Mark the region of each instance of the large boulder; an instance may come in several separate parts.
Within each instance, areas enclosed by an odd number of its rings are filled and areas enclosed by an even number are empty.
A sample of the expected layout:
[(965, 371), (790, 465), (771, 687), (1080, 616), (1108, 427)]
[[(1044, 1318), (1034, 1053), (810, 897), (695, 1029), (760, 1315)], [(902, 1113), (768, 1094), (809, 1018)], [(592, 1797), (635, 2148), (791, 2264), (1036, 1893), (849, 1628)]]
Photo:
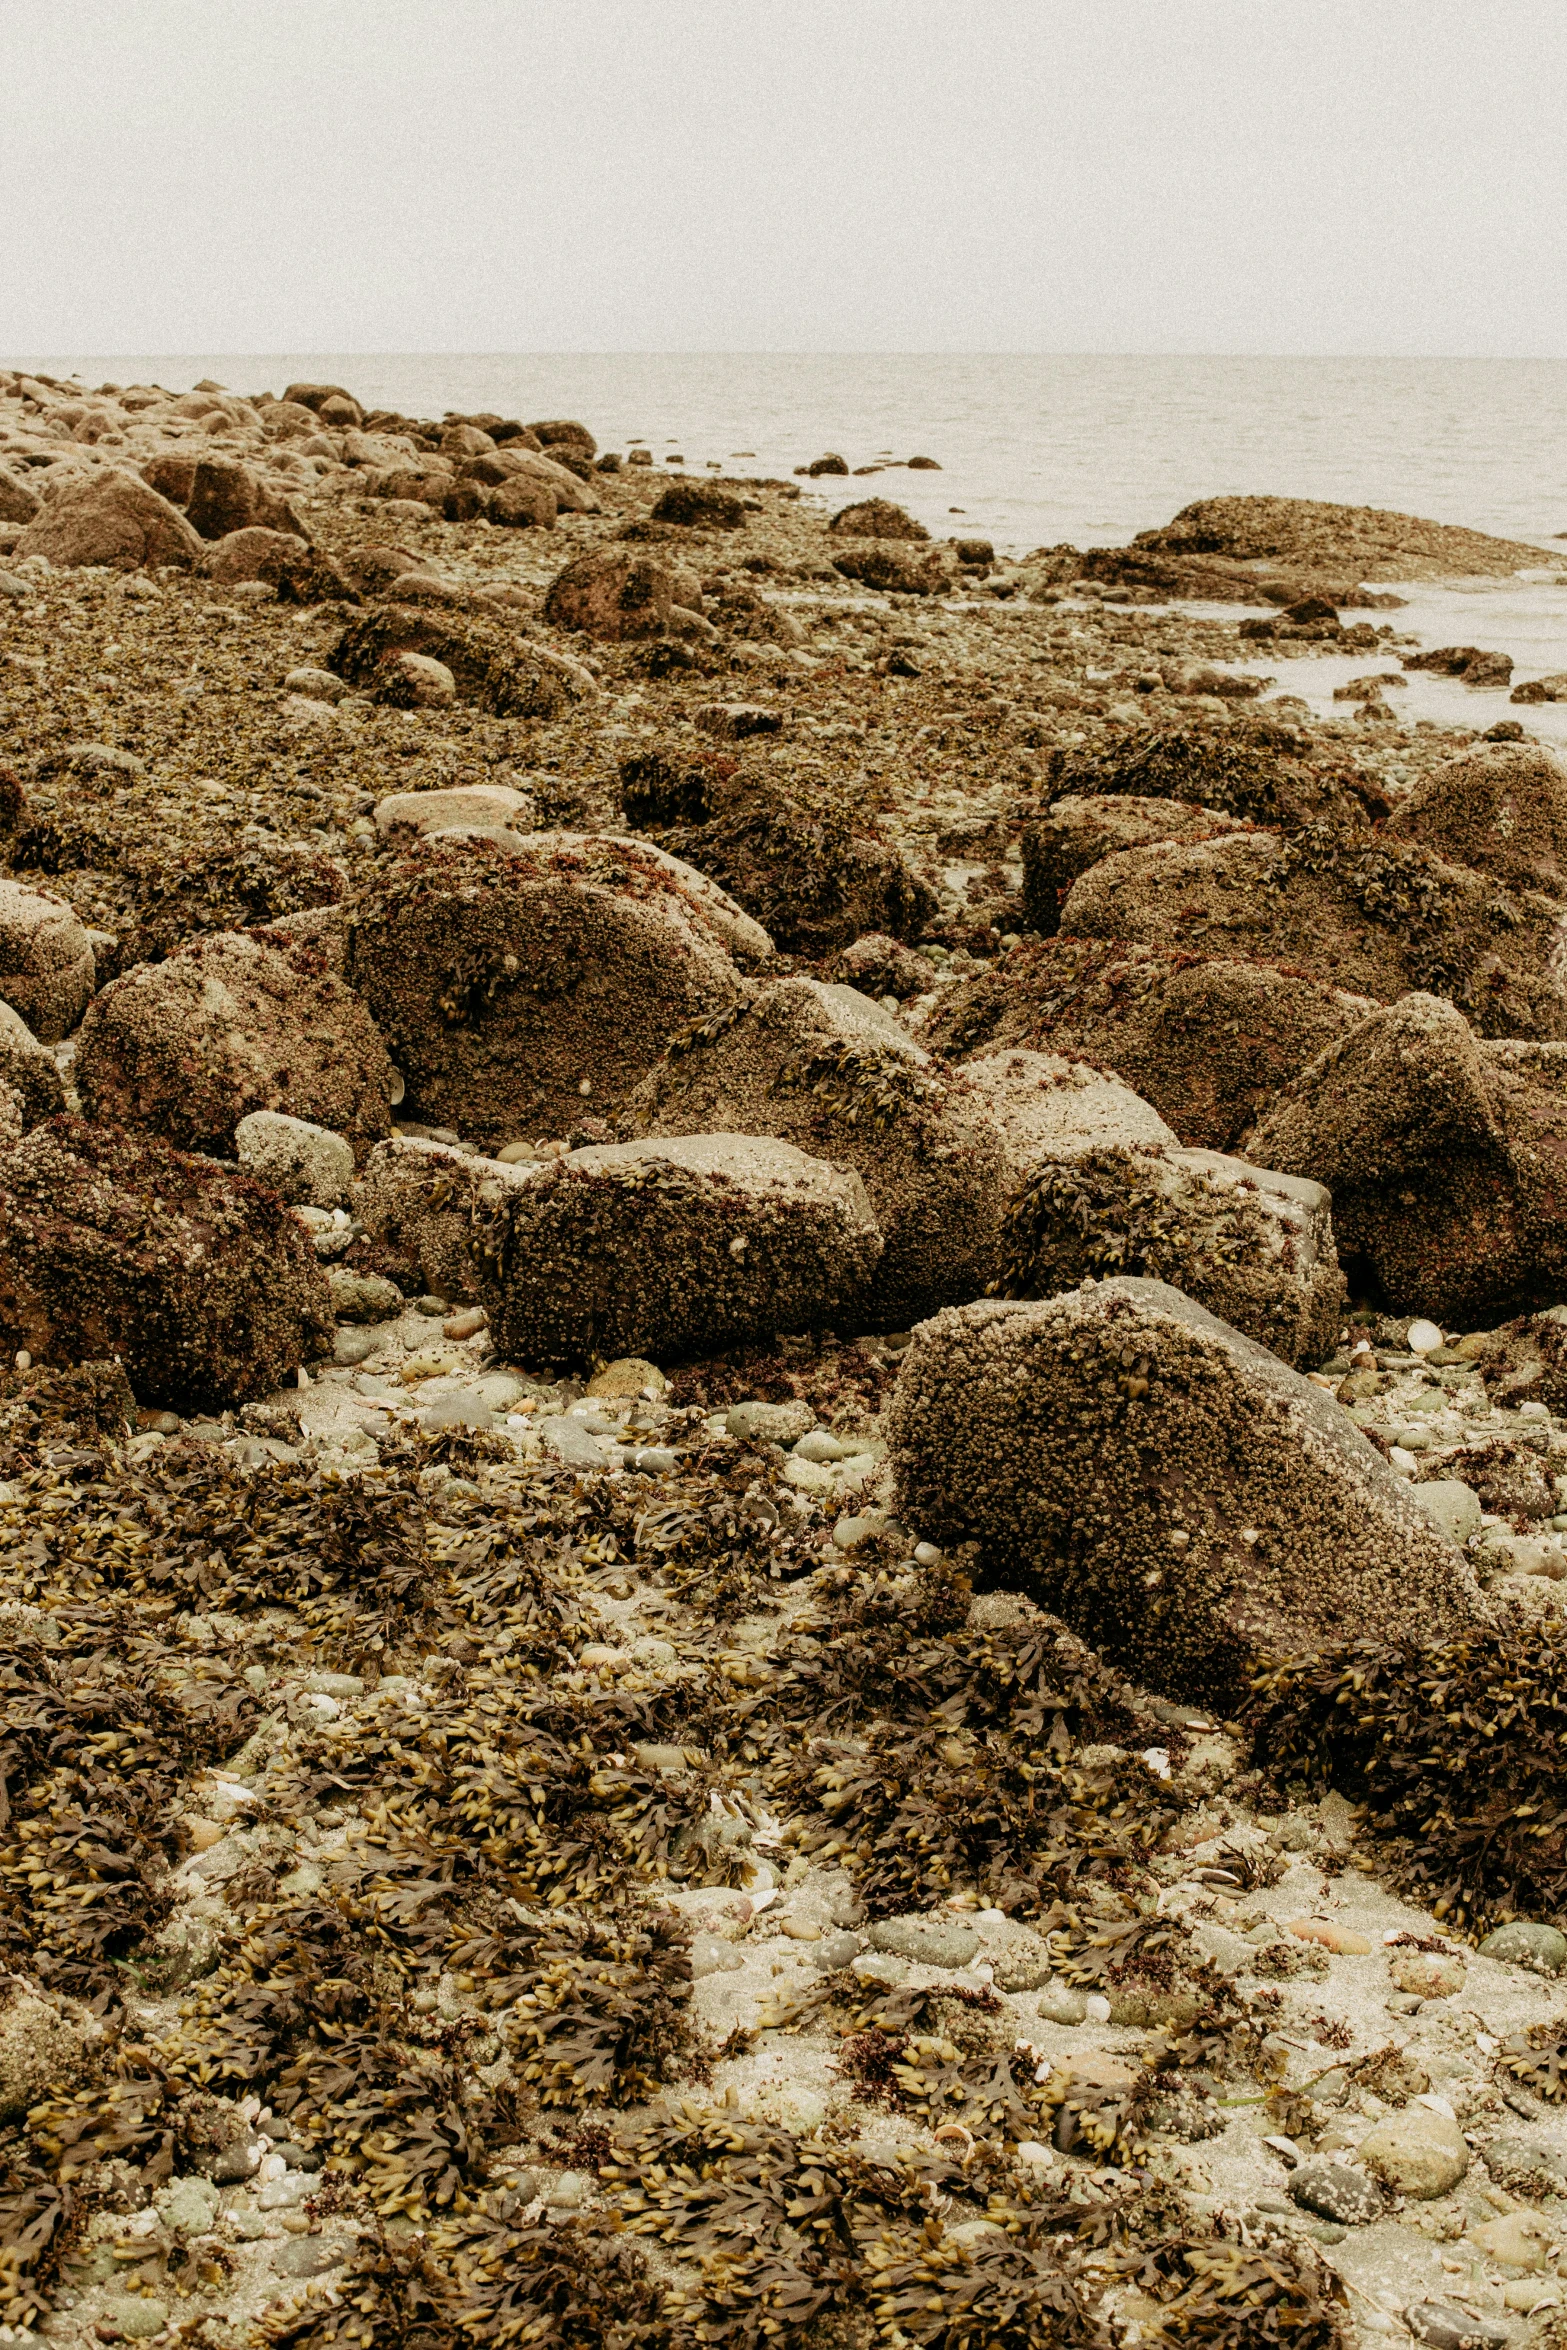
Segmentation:
[(1270, 964), (1145, 944), (1054, 937), (1042, 945), (1023, 945), (987, 970), (945, 991), (921, 1035), (932, 1051), (959, 1059), (1010, 1047), (1047, 1049), (1107, 1065), (1166, 1119), (1184, 1145), (1232, 1150), (1283, 1085), (1374, 1006), (1368, 1001)]
[(1024, 926), (1045, 938), (1059, 930), (1062, 904), (1077, 878), (1108, 855), (1164, 841), (1199, 842), (1234, 831), (1237, 821), (1214, 809), (1172, 798), (1102, 795), (1069, 795), (1053, 802), (1043, 816), (1026, 825), (1021, 840)]
[(876, 497), (850, 504), (837, 510), (828, 523), (828, 532), (837, 536), (927, 543), (930, 536), (929, 530), (894, 502)]
[(1034, 1304), (990, 1301), (949, 1309), (917, 1330), (896, 1387), (889, 1424), (900, 1514), (918, 1533), (944, 1546), (977, 1540), (985, 1572), (1029, 1593), (1140, 1682), (1184, 1701), (1232, 1709), (1262, 1661), (1341, 1641), (1346, 1623), (1369, 1640), (1444, 1639), (1482, 1622), (1485, 1607), (1466, 1557), (1440, 1534), (1366, 1436), (1327, 1394), (1176, 1290), (1158, 1281), (1116, 1278)]
[(505, 1232), (511, 1195), (532, 1179), (533, 1167), (513, 1165), (421, 1137), (398, 1135), (372, 1150), (355, 1189), (355, 1207), (366, 1232), (396, 1260), (418, 1267), (427, 1292), (459, 1304), (476, 1304), (494, 1294), (499, 1276), (495, 1262)]
[(502, 1355), (529, 1363), (585, 1365), (596, 1357), (662, 1359), (818, 1326), (855, 1312), (881, 1253), (881, 1236), (858, 1175), (772, 1139), (721, 1132), (580, 1149), (548, 1164), (510, 1195), (498, 1253), (486, 1261), (494, 1287), (488, 1302), (493, 1341)]
[(13, 551), (15, 560), (41, 554), (58, 568), (106, 565), (123, 570), (152, 565), (194, 569), (203, 555), (203, 540), (177, 509), (137, 476), (115, 469), (104, 469), (61, 487), (23, 531)]
[(950, 584), (949, 575), (932, 549), (918, 555), (900, 543), (878, 539), (848, 540), (838, 545), (831, 559), (834, 570), (843, 577), (873, 589), (912, 595), (942, 594)]
[(675, 1043), (626, 1106), (641, 1132), (663, 1136), (723, 1131), (776, 1137), (820, 1158), (858, 1170), (886, 1244), (862, 1313), (866, 1327), (900, 1326), (941, 1304), (978, 1295), (992, 1277), (1008, 1166), (998, 1130), (983, 1101), (933, 1063), (893, 1016), (852, 989), (800, 977), (778, 981)]
[(64, 1082), (54, 1055), (44, 1046), (12, 1006), (0, 998), (0, 1082), (10, 1088), (20, 1102), (23, 1126), (33, 1126), (65, 1108)]
[(308, 535), (287, 501), (240, 459), (224, 456), (203, 456), (194, 466), (191, 490), (185, 505), (186, 520), (204, 540), (213, 541), (243, 530), (258, 528), (303, 538)]
[(419, 1115), (478, 1141), (561, 1136), (583, 1114), (601, 1115), (635, 1086), (671, 1036), (736, 1003), (742, 986), (730, 944), (766, 939), (704, 879), (643, 844), (612, 836), (546, 835), (424, 839), (359, 903), (344, 968), (390, 1046)]
[(1009, 1298), (1046, 1297), (1109, 1273), (1165, 1280), (1294, 1366), (1321, 1360), (1335, 1345), (1346, 1292), (1334, 1245), (1330, 1196), (1321, 1184), (1267, 1170), (1219, 1152), (1183, 1149), (1158, 1113), (1115, 1079), (1082, 1063), (1036, 1053), (1012, 1052), (972, 1060), (963, 1066), (962, 1080), (977, 1089), (1001, 1132), (1008, 1159), (1008, 1197), (998, 1240), (996, 1275), (987, 1287)]
[[(597, 513), (602, 505), (594, 490), (565, 465), (545, 455), (512, 445), (494, 453), (471, 461), (463, 467), (465, 477), (483, 483), (499, 472), (501, 487), (529, 485), (552, 500), (555, 512)], [(495, 520), (492, 502), (486, 509)]]
[(732, 777), (655, 751), (626, 759), (619, 770), (622, 807), (627, 825), (654, 833), (670, 852), (706, 874), (764, 925), (781, 950), (815, 959), (840, 950), (868, 931), (904, 940), (919, 938), (939, 908), (935, 892), (869, 824), (824, 797), (799, 795), (748, 772)]
[(119, 1357), (140, 1402), (183, 1412), (228, 1407), (263, 1396), (327, 1343), (330, 1325), (327, 1285), (304, 1227), (273, 1193), (231, 1169), (175, 1151), (159, 1140), (58, 1117), (34, 1129), (0, 1159), (0, 1213), (7, 1237), (0, 1255), (0, 1343), (53, 1366)]
[(490, 621), (404, 604), (391, 604), (352, 621), (328, 657), (326, 667), (352, 685), (374, 689), (380, 683), (384, 665), (400, 654), (411, 653), (439, 662), (451, 672), (459, 699), (502, 717), (555, 717), (589, 695), (593, 685), (577, 663), (561, 660)]
[(84, 927), (66, 901), (0, 876), (0, 999), (13, 1008), (43, 1044), (57, 1043), (75, 1027), (92, 994), (95, 981), (94, 951)]
[(1166, 843), (1112, 854), (1080, 876), (1061, 907), (1061, 930), (1071, 936), (1170, 943), (1288, 962), (1319, 980), (1388, 1001), (1419, 987), (1457, 1000), (1484, 1034), (1547, 1038), (1567, 1037), (1567, 996), (1557, 972), (1561, 905), (1537, 891), (1508, 892), (1473, 870), (1447, 863), (1418, 842), (1350, 841), (1326, 831), (1286, 838), (1270, 831), (1240, 832), (1197, 844)]
[(303, 604), (337, 601), (358, 603), (358, 593), (337, 566), (299, 535), (271, 527), (253, 526), (238, 529), (215, 542), (205, 561), (206, 574), (215, 582), (224, 585), (259, 582), (273, 587), (280, 601)]
[(1273, 1166), (1328, 1184), (1340, 1246), (1346, 1260), (1378, 1286), (1392, 1308), (1469, 1329), (1553, 1303), (1567, 1294), (1567, 1227), (1561, 1170), (1567, 1158), (1567, 1044), (1484, 1042), (1451, 1003), (1418, 992), (1370, 1015), (1308, 1065), (1276, 1100), (1247, 1141), (1247, 1152)]
[(1283, 563), (1302, 570), (1331, 572), (1341, 578), (1405, 580), (1504, 575), (1540, 566), (1541, 548), (1399, 513), (1324, 501), (1253, 495), (1228, 495), (1199, 500), (1182, 509), (1168, 526), (1136, 534), (1136, 547), (1233, 558), (1263, 565)]
[(25, 525), (33, 521), (41, 511), (42, 502), (31, 488), (6, 467), (0, 465), (0, 526)]
[(1385, 799), (1336, 759), (1328, 768), (1317, 767), (1304, 738), (1266, 718), (1240, 724), (1152, 726), (1113, 731), (1088, 746), (1056, 746), (1047, 763), (1052, 798), (1166, 798), (1194, 804), (1232, 818), (1286, 827), (1326, 821), (1352, 833), (1363, 831), (1368, 813), (1385, 814)]
[(394, 1078), (390, 1060), (364, 1003), (307, 948), (286, 950), (242, 934), (215, 933), (193, 940), (163, 961), (134, 967), (98, 994), (80, 1033), (77, 1077), (87, 1114), (99, 1121), (152, 1129), (179, 1147), (231, 1156), (237, 1124), (251, 1112), (270, 1109), (340, 1132), (362, 1150), (387, 1133)]
[(671, 612), (676, 603), (675, 583), (668, 567), (653, 558), (613, 548), (597, 548), (577, 557), (552, 581), (543, 606), (543, 619), (552, 625), (607, 641), (619, 642), (661, 636), (669, 629)]
[(1489, 872), (1510, 889), (1545, 891), (1556, 897), (1567, 896), (1567, 765), (1538, 743), (1481, 744), (1423, 778), (1388, 823), (1388, 834), (1422, 841), (1447, 861)]

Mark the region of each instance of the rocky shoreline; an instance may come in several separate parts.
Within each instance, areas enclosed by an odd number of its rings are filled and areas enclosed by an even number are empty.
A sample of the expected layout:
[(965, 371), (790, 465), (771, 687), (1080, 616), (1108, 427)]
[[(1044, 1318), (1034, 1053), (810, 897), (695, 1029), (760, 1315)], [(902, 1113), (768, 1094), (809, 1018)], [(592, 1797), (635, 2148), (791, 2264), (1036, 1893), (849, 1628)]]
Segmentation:
[[(1121, 551), (944, 544), (864, 485), (665, 474), (572, 421), (368, 414), (346, 389), (82, 388), (0, 371), (0, 1561), (5, 1774), (0, 1844), (0, 2339), (226, 2345), (877, 2350), (1415, 2340), (1556, 2348), (1567, 2196), (1562, 1587), (1567, 1586), (1567, 1354), (1559, 1170), (1567, 1139), (1567, 771), (1508, 716), (1506, 659), (1402, 636), (1393, 583), (1542, 564), (1541, 551), (1403, 517), (1269, 499), (1205, 501)], [(1433, 662), (1475, 689), (1473, 727), (1404, 722), (1398, 688)], [(1367, 668), (1329, 722), (1289, 691), (1293, 663), (1350, 652)]]

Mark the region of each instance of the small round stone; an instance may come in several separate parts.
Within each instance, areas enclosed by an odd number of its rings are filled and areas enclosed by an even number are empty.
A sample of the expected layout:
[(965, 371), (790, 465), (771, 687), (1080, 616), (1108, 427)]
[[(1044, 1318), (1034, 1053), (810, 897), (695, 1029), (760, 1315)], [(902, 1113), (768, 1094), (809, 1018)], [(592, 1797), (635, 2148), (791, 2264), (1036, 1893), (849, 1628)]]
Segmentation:
[(1544, 1974), (1560, 1974), (1567, 1966), (1567, 1937), (1551, 1926), (1515, 1919), (1492, 1932), (1478, 1945), (1482, 1955)]
[(1366, 2225), (1380, 2216), (1386, 2201), (1374, 2180), (1347, 2165), (1320, 2159), (1301, 2165), (1289, 2180), (1289, 2192), (1296, 2205), (1334, 2223), (1346, 2226)]

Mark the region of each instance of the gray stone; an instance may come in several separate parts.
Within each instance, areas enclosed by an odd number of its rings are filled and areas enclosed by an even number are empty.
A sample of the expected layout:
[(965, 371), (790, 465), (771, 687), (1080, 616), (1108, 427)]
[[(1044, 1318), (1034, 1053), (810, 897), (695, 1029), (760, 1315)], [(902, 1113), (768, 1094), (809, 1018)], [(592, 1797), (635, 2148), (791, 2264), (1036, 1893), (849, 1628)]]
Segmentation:
[(889, 1953), (871, 1952), (860, 1955), (852, 1963), (853, 1970), (861, 1980), (878, 1983), (887, 1987), (897, 1986), (907, 1980), (909, 1970), (907, 1962)]
[(1409, 2305), (1404, 2312), (1404, 2321), (1411, 2334), (1431, 2350), (1489, 2350), (1489, 2346), (1506, 2344), (1510, 2337), (1510, 2330), (1504, 2322), (1481, 2317), (1448, 2303), (1428, 2301)]
[(1289, 2180), (1289, 2192), (1297, 2206), (1315, 2212), (1324, 2219), (1347, 2226), (1367, 2225), (1381, 2216), (1385, 2208), (1385, 2198), (1374, 2180), (1345, 2164), (1321, 2159), (1302, 2164)]
[(271, 1110), (257, 1110), (240, 1119), (235, 1128), (236, 1154), (243, 1168), (292, 1203), (331, 1209), (343, 1203), (354, 1172), (353, 1147), (340, 1133), (305, 1120)]
[(587, 2201), (591, 2191), (591, 2182), (584, 2174), (574, 2170), (563, 2171), (546, 2195), (546, 2203), (553, 2208), (576, 2209)]
[(162, 2333), (169, 2321), (168, 2305), (156, 2300), (133, 2295), (111, 2298), (104, 2306), (102, 2317), (110, 2326), (127, 2339), (150, 2339)]
[(381, 1350), (385, 1343), (384, 1338), (374, 1330), (351, 1326), (338, 1328), (334, 1336), (333, 1347), (334, 1360), (340, 1365), (351, 1366), (361, 1364)]
[(315, 2186), (315, 2181), (308, 2175), (297, 2172), (289, 2172), (282, 2178), (266, 2182), (259, 2190), (258, 2205), (263, 2212), (278, 2211), (296, 2208), (304, 2202)]
[(1567, 2143), (1559, 2139), (1532, 2141), (1516, 2135), (1503, 2135), (1491, 2140), (1482, 2150), (1487, 2173), (1496, 2184), (1511, 2193), (1567, 2195)]
[(808, 1434), (815, 1424), (815, 1415), (810, 1406), (801, 1400), (777, 1404), (751, 1400), (732, 1406), (727, 1412), (725, 1425), (729, 1433), (744, 1440), (790, 1446)]
[(979, 1950), (979, 1937), (972, 1928), (956, 1921), (928, 1915), (913, 1915), (879, 1921), (868, 1930), (873, 1949), (937, 1968), (955, 1970), (966, 1966)]
[(1009, 1994), (1042, 1989), (1051, 1983), (1052, 1965), (1049, 1950), (1040, 1937), (1027, 1928), (1009, 1923), (1008, 1927), (986, 1937), (983, 1954), (992, 1966), (995, 1989)]
[(1450, 2191), (1464, 2176), (1469, 2166), (1469, 2149), (1456, 2121), (1430, 2107), (1411, 2106), (1380, 2121), (1361, 2142), (1358, 2151), (1364, 2164), (1393, 2191), (1418, 2200), (1431, 2200)]
[(440, 1396), (423, 1410), (420, 1424), (428, 1432), (462, 1428), (473, 1430), (488, 1430), (492, 1425), (493, 1413), (487, 1401), (469, 1390)]
[(691, 1949), (691, 1969), (693, 1977), (698, 1979), (715, 1973), (736, 1971), (743, 1968), (744, 1959), (734, 1944), (716, 1935), (699, 1932), (693, 1938)]
[(221, 2198), (216, 2185), (202, 2177), (185, 2176), (172, 2178), (154, 2195), (155, 2208), (167, 2228), (180, 2235), (193, 2236), (207, 2233), (214, 2225), (221, 2206)]
[(1063, 2026), (1082, 2024), (1087, 2015), (1086, 1993), (1074, 1986), (1061, 1982), (1051, 1982), (1043, 1989), (1037, 2002), (1036, 2010), (1041, 2020)]
[[(1480, 1532), (1482, 1511), (1479, 1497), (1471, 1487), (1459, 1479), (1441, 1478), (1415, 1482), (1410, 1488), (1412, 1497), (1449, 1539), (1461, 1545)], [(1422, 1431), (1425, 1446), (1430, 1445), (1429, 1433)]]
[(813, 1965), (823, 1972), (832, 1972), (851, 1965), (860, 1952), (861, 1940), (860, 1935), (848, 1930), (839, 1930), (824, 1937), (808, 1954)]
[(539, 1435), (548, 1451), (559, 1461), (569, 1467), (590, 1470), (602, 1470), (608, 1466), (609, 1449), (576, 1419), (569, 1416), (544, 1418), (537, 1425)]
[(1547, 1925), (1520, 1920), (1514, 1920), (1494, 1930), (1479, 1945), (1480, 1954), (1542, 1974), (1555, 1975), (1567, 1968), (1567, 1936)]
[(270, 2254), (270, 2264), (275, 2273), (292, 2278), (309, 2278), (321, 2275), (341, 2265), (346, 2256), (345, 2249), (331, 2245), (319, 2238), (306, 2236), (288, 2238), (273, 2247)]

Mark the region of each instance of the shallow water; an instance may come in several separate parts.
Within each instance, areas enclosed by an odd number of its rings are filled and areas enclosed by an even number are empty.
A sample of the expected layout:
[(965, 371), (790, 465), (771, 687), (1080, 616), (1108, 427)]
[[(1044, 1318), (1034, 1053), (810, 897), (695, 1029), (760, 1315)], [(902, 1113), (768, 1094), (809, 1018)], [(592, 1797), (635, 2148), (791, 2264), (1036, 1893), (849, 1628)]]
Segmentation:
[[(1567, 535), (1567, 361), (1091, 357), (1002, 355), (539, 354), (58, 357), (24, 353), (18, 362), (95, 382), (156, 381), (181, 390), (208, 376), (241, 391), (280, 390), (292, 379), (343, 381), (364, 401), (436, 417), (450, 409), (584, 417), (606, 448), (642, 439), (660, 461), (782, 476), (830, 448), (855, 467), (920, 453), (937, 458), (941, 472), (889, 470), (857, 482), (828, 477), (811, 486), (833, 506), (876, 491), (895, 497), (938, 533), (984, 536), (1011, 553), (1043, 544), (1121, 544), (1198, 497), (1251, 491), (1381, 506), (1541, 543), (1542, 578), (1453, 588), (1412, 587), (1395, 624), (1430, 645), (1463, 641), (1513, 654), (1516, 680), (1567, 669), (1567, 585), (1544, 584), (1553, 571), (1566, 578)], [(1538, 734), (1567, 741), (1567, 705), (1509, 706), (1507, 695), (1420, 676), (1399, 703), (1411, 714), (1486, 726), (1507, 715)], [(1332, 686), (1383, 664), (1360, 658), (1274, 664), (1280, 688), (1330, 708)]]

